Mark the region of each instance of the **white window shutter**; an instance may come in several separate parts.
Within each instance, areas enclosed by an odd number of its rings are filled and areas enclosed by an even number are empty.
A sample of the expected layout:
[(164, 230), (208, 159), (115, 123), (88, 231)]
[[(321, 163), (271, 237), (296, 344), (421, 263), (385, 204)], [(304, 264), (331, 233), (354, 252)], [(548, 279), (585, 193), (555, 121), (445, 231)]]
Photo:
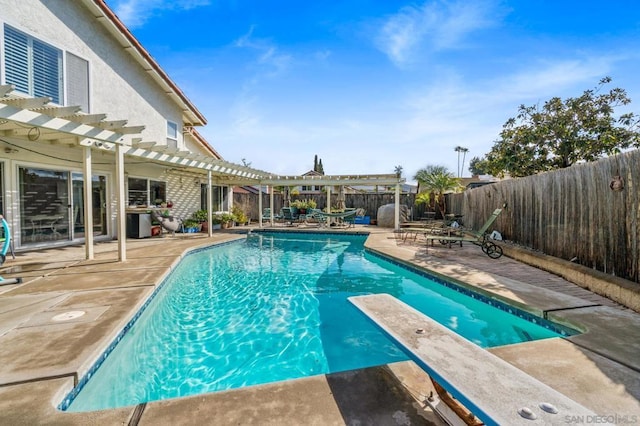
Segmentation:
[(28, 37), (22, 33), (17, 31), (10, 27), (5, 25), (4, 31), (5, 77), (6, 83), (14, 85), (16, 90), (25, 94), (30, 94), (29, 85), (29, 68), (28, 45)]
[(52, 98), (52, 102), (58, 104), (62, 104), (61, 90), (62, 86), (60, 79), (62, 66), (61, 59), (61, 52), (54, 48), (44, 43), (34, 39), (33, 42), (33, 95), (37, 97), (48, 96)]
[(66, 105), (71, 106), (80, 106), (83, 112), (90, 113), (89, 104), (89, 66), (88, 61), (68, 52), (66, 54), (66, 70), (67, 98)]

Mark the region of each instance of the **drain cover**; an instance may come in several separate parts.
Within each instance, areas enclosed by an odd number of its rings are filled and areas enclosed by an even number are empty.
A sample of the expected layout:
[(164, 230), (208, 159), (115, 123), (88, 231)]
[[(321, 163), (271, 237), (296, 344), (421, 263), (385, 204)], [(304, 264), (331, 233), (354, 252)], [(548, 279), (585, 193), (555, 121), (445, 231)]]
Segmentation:
[(54, 321), (60, 322), (75, 319), (85, 315), (86, 311), (71, 311), (56, 315), (51, 319)]

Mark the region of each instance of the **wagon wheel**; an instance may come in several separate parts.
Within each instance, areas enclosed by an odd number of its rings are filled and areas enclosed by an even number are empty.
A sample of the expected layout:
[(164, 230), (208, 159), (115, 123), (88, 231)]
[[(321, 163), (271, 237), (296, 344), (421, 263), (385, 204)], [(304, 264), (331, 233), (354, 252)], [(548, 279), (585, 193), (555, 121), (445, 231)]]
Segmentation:
[(499, 246), (493, 243), (489, 242), (482, 246), (483, 251), (492, 259), (496, 259), (500, 258), (503, 254), (503, 249)]

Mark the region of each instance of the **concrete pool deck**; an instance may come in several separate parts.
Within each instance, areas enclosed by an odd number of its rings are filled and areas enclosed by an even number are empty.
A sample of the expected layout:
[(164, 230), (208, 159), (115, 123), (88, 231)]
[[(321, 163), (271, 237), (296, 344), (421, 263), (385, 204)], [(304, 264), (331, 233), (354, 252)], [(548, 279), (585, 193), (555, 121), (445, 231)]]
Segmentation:
[[(5, 278), (21, 276), (25, 283), (0, 287), (0, 423), (7, 424), (303, 424), (443, 424), (422, 403), (430, 387), (423, 374), (409, 362), (339, 374), (314, 377), (203, 395), (148, 403), (144, 405), (87, 413), (62, 413), (56, 406), (185, 253), (190, 249), (244, 237), (230, 232), (218, 232), (211, 239), (202, 234), (189, 234), (142, 240), (128, 240), (128, 261), (118, 263), (116, 242), (100, 243), (95, 246), (95, 260), (85, 261), (83, 247), (68, 247), (20, 253), (15, 260), (8, 258), (0, 273)], [(367, 248), (393, 257), (400, 261), (447, 276), (491, 296), (580, 329), (586, 333), (564, 339), (558, 338), (493, 348), (491, 352), (600, 415), (607, 416), (633, 416), (640, 411), (640, 315), (551, 274), (506, 257), (496, 260), (488, 259), (477, 246), (429, 248), (426, 253), (423, 243), (397, 241), (389, 230), (357, 226), (356, 230), (371, 232), (366, 244)], [(74, 311), (85, 311), (82, 317), (56, 322), (52, 317)], [(491, 394), (491, 384), (487, 383), (487, 394)]]

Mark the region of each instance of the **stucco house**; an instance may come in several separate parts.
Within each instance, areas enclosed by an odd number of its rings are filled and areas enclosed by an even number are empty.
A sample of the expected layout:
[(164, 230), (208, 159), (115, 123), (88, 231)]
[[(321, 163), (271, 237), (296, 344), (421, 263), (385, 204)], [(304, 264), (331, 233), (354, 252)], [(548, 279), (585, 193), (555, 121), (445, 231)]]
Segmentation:
[(102, 0), (54, 1), (22, 0), (0, 0), (0, 211), (11, 224), (14, 242), (17, 248), (63, 245), (84, 240), (91, 246), (94, 239), (113, 239), (125, 233), (125, 215), (132, 209), (171, 201), (172, 213), (184, 217), (201, 208), (229, 211), (233, 186), (260, 178), (261, 171), (225, 162), (195, 128), (206, 124), (205, 118)]

